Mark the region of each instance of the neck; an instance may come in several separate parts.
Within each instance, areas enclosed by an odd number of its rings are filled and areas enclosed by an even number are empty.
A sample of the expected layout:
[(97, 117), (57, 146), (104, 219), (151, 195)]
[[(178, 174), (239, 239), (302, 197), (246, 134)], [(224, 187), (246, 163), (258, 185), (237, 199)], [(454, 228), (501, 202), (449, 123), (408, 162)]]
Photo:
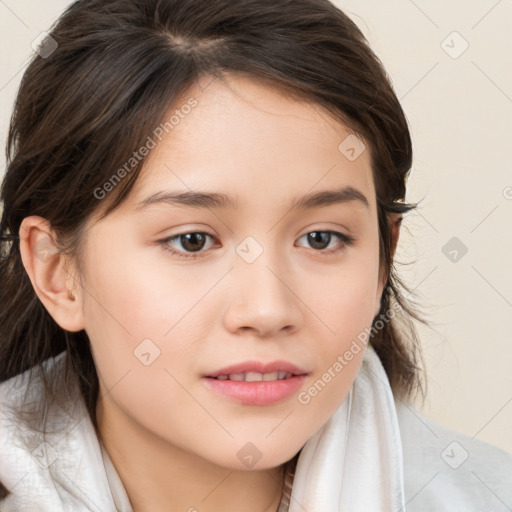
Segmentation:
[(97, 408), (98, 425), (102, 442), (124, 486), (134, 512), (168, 512), (172, 511), (201, 512), (224, 512), (228, 510), (243, 510), (247, 512), (277, 512), (280, 503), (284, 479), (284, 466), (263, 470), (245, 471), (235, 470), (219, 466), (195, 454), (183, 450), (151, 434), (139, 425), (135, 425), (110, 403), (106, 408), (101, 400)]

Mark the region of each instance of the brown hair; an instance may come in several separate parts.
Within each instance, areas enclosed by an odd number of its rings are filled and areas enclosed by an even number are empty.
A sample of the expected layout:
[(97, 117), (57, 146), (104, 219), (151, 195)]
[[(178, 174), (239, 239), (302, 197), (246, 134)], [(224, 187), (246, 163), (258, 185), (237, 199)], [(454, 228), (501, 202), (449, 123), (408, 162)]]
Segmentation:
[[(4, 206), (0, 227), (0, 382), (31, 368), (41, 370), (41, 362), (66, 350), (67, 354), (64, 372), (43, 381), (48, 402), (73, 379), (78, 378), (79, 387), (94, 425), (99, 386), (86, 331), (66, 332), (56, 324), (36, 295), (21, 261), (18, 238), (21, 221), (28, 215), (38, 215), (48, 220), (58, 236), (63, 251), (79, 259), (84, 224), (105, 204), (94, 195), (144, 142), (177, 98), (203, 76), (222, 78), (224, 73), (240, 73), (269, 82), (293, 95), (325, 107), (335, 118), (347, 125), (369, 145), (377, 198), (381, 264), (387, 278), (380, 309), (374, 323), (394, 305), (399, 305), (397, 317), (385, 322), (382, 328), (372, 330), (370, 341), (382, 361), (395, 394), (404, 398), (423, 388), (419, 374), (421, 354), (412, 318), (425, 323), (403, 295), (401, 289), (407, 289), (394, 270), (389, 213), (404, 214), (418, 205), (405, 203), (406, 182), (412, 163), (412, 147), (407, 121), (385, 70), (357, 26), (328, 0), (81, 0), (71, 4), (49, 33), (58, 46), (50, 55), (35, 55), (23, 76), (17, 96), (7, 142), (7, 169), (0, 194)], [(145, 162), (141, 161), (110, 193), (103, 217), (119, 206), (132, 188)]]

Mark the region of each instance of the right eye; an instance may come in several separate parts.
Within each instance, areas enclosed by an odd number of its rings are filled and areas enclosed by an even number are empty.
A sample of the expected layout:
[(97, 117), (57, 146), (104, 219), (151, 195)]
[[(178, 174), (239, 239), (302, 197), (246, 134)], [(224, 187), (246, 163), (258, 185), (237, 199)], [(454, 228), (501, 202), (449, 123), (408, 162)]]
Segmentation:
[[(165, 250), (176, 256), (184, 258), (195, 258), (200, 257), (194, 253), (206, 252), (201, 250), (204, 246), (208, 237), (213, 239), (213, 235), (205, 232), (185, 232), (168, 237), (159, 241), (163, 248)], [(184, 250), (177, 250), (170, 247), (170, 243), (179, 242), (183, 249)]]

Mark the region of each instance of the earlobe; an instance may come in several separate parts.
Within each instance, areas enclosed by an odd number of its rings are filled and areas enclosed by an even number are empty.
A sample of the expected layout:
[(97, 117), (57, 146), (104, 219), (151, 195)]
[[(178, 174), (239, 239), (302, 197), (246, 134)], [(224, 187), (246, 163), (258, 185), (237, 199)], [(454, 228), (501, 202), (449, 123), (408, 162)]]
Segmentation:
[(85, 329), (78, 283), (69, 269), (69, 260), (60, 251), (50, 224), (46, 219), (36, 216), (31, 216), (24, 219), (19, 229), (21, 259), (36, 294), (57, 324), (65, 330), (73, 332)]

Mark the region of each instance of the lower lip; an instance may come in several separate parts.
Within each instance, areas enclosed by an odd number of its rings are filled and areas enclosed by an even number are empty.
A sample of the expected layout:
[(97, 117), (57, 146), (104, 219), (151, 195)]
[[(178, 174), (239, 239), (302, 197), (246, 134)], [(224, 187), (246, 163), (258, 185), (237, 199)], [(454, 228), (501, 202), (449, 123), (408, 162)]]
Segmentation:
[(222, 394), (244, 404), (253, 405), (269, 405), (283, 400), (298, 391), (307, 375), (298, 375), (286, 379), (271, 381), (260, 381), (252, 382), (225, 380), (220, 380), (208, 377), (201, 378), (207, 387), (217, 393)]

